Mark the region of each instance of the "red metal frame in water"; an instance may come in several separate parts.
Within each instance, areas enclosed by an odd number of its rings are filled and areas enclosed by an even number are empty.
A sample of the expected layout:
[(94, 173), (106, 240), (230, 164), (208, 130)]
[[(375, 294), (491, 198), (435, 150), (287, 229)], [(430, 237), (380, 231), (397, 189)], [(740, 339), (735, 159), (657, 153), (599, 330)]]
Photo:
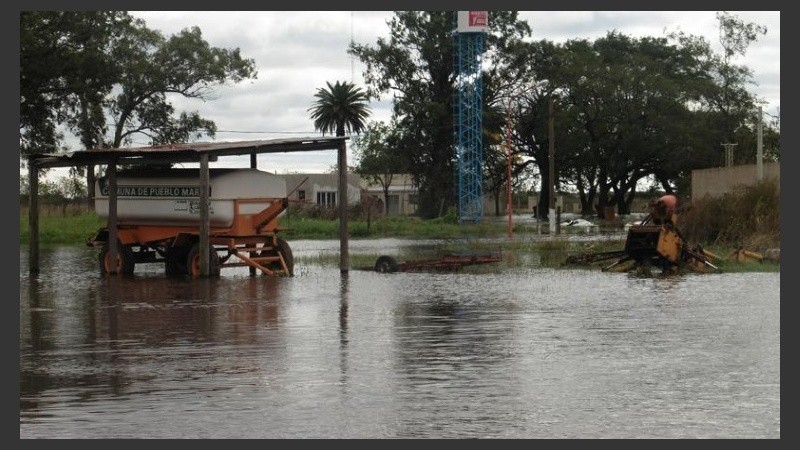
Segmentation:
[(383, 256), (379, 257), (375, 265), (374, 270), (380, 272), (411, 271), (420, 270), (458, 270), (465, 266), (498, 262), (502, 261), (502, 254), (465, 255), (451, 254), (447, 254), (440, 258), (414, 261), (398, 262), (392, 257), (388, 256)]

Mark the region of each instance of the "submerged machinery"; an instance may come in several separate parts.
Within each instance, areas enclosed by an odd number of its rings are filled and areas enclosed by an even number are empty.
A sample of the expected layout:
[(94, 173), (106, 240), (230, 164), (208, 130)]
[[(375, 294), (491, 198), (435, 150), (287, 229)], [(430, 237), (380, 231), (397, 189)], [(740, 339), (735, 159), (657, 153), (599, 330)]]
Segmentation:
[(719, 258), (698, 245), (693, 247), (689, 245), (677, 226), (679, 217), (677, 199), (674, 195), (668, 194), (651, 203), (649, 213), (641, 223), (632, 225), (628, 230), (624, 250), (615, 252), (594, 253), (572, 256), (567, 259), (567, 264), (576, 264), (609, 261), (614, 261), (602, 269), (606, 271), (626, 271), (635, 270), (648, 274), (653, 268), (658, 269), (663, 273), (676, 272), (682, 268), (700, 272), (706, 272), (719, 270), (710, 260)]

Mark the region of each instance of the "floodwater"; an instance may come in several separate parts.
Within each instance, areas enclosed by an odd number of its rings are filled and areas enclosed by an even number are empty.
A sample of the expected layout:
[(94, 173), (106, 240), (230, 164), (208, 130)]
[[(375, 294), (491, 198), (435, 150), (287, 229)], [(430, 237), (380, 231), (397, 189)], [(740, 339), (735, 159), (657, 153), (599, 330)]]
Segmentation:
[[(246, 268), (226, 268), (219, 279), (199, 280), (167, 279), (159, 265), (138, 265), (134, 277), (100, 277), (95, 248), (79, 247), (42, 248), (40, 275), (29, 276), (27, 247), (20, 248), (20, 438), (780, 438), (780, 273), (733, 273), (646, 277), (588, 269), (550, 269), (528, 264), (501, 263), (442, 273), (350, 271), (342, 276), (337, 265), (338, 241), (294, 241), (295, 277), (249, 276)], [(402, 259), (439, 246), (439, 241), (351, 240), (350, 255), (390, 254)]]

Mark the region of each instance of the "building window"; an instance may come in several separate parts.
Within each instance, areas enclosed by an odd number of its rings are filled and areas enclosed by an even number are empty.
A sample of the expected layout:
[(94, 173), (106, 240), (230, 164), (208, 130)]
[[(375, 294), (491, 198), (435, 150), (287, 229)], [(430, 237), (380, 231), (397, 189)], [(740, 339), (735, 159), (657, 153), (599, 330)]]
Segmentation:
[(386, 209), (388, 214), (393, 214), (395, 215), (400, 213), (400, 196), (396, 194), (389, 194), (388, 199), (387, 207)]
[(317, 192), (317, 205), (328, 208), (332, 208), (336, 206), (336, 192)]
[(408, 200), (410, 204), (415, 205), (418, 203), (418, 194), (409, 194), (408, 196)]
[(301, 201), (305, 201), (306, 198), (306, 194), (305, 190), (298, 190), (298, 199)]

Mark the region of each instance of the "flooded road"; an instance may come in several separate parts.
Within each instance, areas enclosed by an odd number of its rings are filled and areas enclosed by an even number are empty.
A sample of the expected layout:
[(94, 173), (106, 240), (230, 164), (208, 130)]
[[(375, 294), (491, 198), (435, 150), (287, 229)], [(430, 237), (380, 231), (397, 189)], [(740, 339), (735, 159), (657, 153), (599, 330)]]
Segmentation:
[[(476, 271), (384, 274), (353, 269), (344, 277), (338, 270), (338, 241), (294, 241), (295, 276), (290, 278), (250, 277), (246, 268), (223, 269), (221, 278), (195, 281), (165, 278), (159, 265), (138, 265), (134, 277), (101, 277), (97, 269), (97, 249), (82, 247), (42, 248), (40, 276), (29, 276), (27, 247), (20, 248), (20, 438), (780, 438), (780, 273), (739, 273), (644, 277), (586, 269), (556, 269), (503, 263)], [(438, 242), (387, 239), (351, 241), (350, 256), (388, 254), (403, 257), (436, 247)]]

